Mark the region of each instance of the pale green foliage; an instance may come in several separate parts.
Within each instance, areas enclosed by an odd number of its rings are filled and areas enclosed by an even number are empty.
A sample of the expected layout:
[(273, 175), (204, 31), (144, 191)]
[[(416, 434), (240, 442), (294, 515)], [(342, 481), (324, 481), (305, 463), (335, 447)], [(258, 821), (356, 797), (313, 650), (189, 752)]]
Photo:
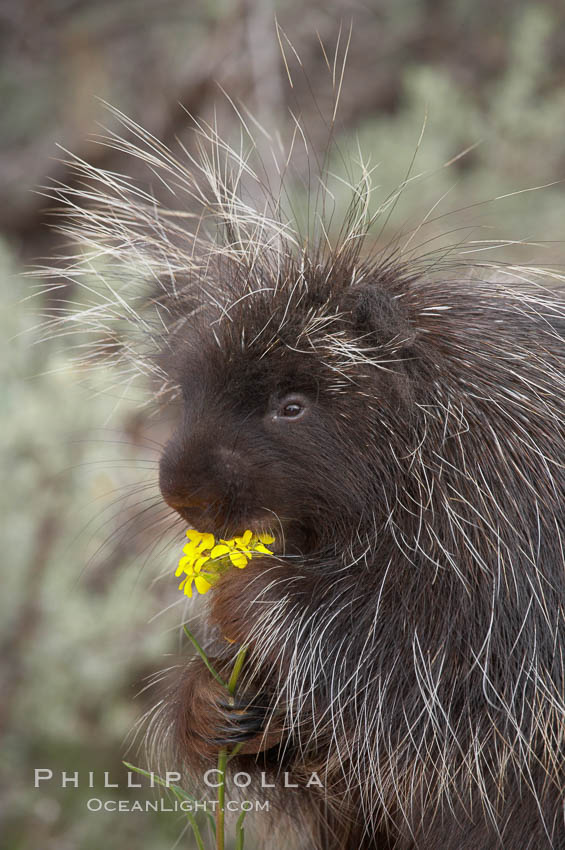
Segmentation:
[[(409, 64), (403, 74), (404, 107), (392, 115), (372, 116), (341, 138), (342, 156), (334, 158), (336, 172), (342, 159), (361, 157), (373, 170), (374, 193), (372, 207), (374, 211), (408, 179), (392, 215), (387, 221), (383, 236), (390, 238), (402, 230), (408, 235), (430, 214), (430, 222), (422, 228), (415, 243), (425, 243), (423, 250), (451, 244), (468, 258), (486, 259), (482, 251), (468, 253), (473, 246), (457, 244), (461, 242), (493, 240), (530, 241), (535, 245), (490, 251), (487, 259), (509, 259), (546, 264), (562, 260), (564, 194), (560, 180), (563, 158), (561, 141), (565, 128), (565, 91), (561, 85), (544, 92), (547, 69), (547, 52), (554, 19), (549, 11), (539, 6), (525, 8), (515, 19), (511, 32), (508, 64), (502, 76), (479, 91), (454, 78), (446, 67), (438, 64)], [(347, 203), (348, 188), (331, 185), (342, 207)], [(353, 169), (352, 180), (359, 179), (360, 170)], [(440, 241), (427, 241), (449, 231)], [(469, 153), (452, 162), (470, 147)]]
[[(119, 387), (108, 394), (114, 377), (98, 370), (88, 378), (72, 363), (64, 340), (37, 343), (40, 299), (21, 302), (22, 294), (34, 286), (11, 272), (5, 248), (0, 254), (0, 282), (3, 304), (0, 361), (2, 372), (2, 401), (0, 412), (5, 480), (0, 496), (2, 523), (2, 557), (0, 607), (0, 642), (7, 655), (0, 716), (6, 725), (0, 778), (7, 783), (10, 814), (2, 833), (21, 839), (13, 847), (64, 847), (98, 848), (110, 822), (115, 821), (112, 836), (104, 839), (105, 846), (118, 849), (135, 842), (137, 847), (168, 848), (180, 831), (178, 816), (170, 815), (163, 826), (157, 817), (126, 818), (86, 812), (85, 803), (89, 796), (125, 797), (123, 789), (102, 791), (102, 771), (109, 770), (125, 784), (122, 762), (129, 734), (149, 702), (136, 696), (148, 674), (171, 663), (163, 656), (176, 646), (176, 628), (182, 619), (179, 607), (150, 622), (167, 605), (180, 598), (172, 579), (183, 531), (156, 557), (150, 555), (151, 538), (135, 520), (138, 499), (156, 498), (156, 452), (130, 443), (126, 429), (138, 412), (119, 398)], [(82, 772), (84, 788), (61, 790), (59, 780), (37, 792), (33, 787), (34, 767)], [(46, 835), (61, 817), (65, 824), (66, 844)], [(99, 771), (95, 790), (86, 788), (88, 770)], [(152, 486), (137, 496), (129, 489), (144, 481)], [(153, 581), (164, 572), (166, 580), (154, 586)], [(142, 761), (135, 746), (129, 757)]]

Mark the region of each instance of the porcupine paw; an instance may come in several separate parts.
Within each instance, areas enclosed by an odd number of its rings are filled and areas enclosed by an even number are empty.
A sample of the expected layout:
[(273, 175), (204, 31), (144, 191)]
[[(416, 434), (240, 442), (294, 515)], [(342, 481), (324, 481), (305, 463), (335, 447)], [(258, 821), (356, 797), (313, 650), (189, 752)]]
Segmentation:
[(247, 692), (230, 696), (225, 686), (214, 678), (200, 659), (195, 659), (185, 671), (178, 692), (176, 726), (177, 743), (183, 757), (189, 763), (214, 760), (223, 748), (230, 750), (239, 744), (241, 753), (256, 753), (266, 748), (264, 733), (268, 713), (259, 696)]

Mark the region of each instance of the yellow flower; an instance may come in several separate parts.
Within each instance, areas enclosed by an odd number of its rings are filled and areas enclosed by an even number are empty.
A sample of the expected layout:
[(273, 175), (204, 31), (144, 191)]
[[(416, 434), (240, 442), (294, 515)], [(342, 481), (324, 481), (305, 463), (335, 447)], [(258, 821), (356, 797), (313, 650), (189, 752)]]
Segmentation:
[(251, 530), (246, 530), (242, 536), (227, 540), (221, 539), (217, 545), (213, 534), (188, 529), (186, 534), (190, 542), (183, 548), (184, 556), (180, 560), (175, 575), (186, 574), (178, 587), (191, 597), (193, 581), (196, 589), (200, 594), (206, 593), (215, 583), (219, 577), (231, 565), (241, 569), (245, 567), (255, 554), (273, 554), (266, 545), (274, 542), (274, 537), (267, 534), (253, 534)]
[(252, 557), (254, 553), (273, 554), (270, 550), (266, 548), (266, 544), (274, 543), (274, 537), (265, 534), (261, 535), (253, 535), (251, 531), (247, 529), (241, 537), (235, 537), (229, 540), (220, 540), (220, 543), (213, 548), (211, 554), (212, 558), (220, 558), (227, 555), (231, 563), (238, 568), (244, 568)]

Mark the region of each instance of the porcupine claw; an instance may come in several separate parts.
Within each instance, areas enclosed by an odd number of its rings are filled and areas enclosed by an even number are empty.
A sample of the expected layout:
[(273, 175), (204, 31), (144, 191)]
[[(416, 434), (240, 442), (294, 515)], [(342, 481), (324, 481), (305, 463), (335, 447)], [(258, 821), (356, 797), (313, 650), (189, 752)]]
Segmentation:
[(224, 713), (226, 721), (224, 725), (218, 725), (217, 730), (220, 734), (211, 740), (219, 748), (227, 747), (229, 750), (238, 744), (243, 744), (262, 734), (264, 729), (267, 715), (267, 708), (256, 703), (234, 697), (226, 697), (226, 699), (220, 698), (217, 703), (218, 708)]

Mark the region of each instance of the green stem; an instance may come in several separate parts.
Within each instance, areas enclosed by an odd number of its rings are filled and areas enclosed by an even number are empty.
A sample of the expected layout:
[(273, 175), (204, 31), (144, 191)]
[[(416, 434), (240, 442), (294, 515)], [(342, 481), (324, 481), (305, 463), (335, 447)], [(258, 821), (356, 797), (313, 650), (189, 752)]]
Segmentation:
[(224, 850), (225, 845), (224, 816), (225, 790), (225, 773), (227, 762), (227, 749), (223, 748), (220, 752), (218, 758), (218, 772), (220, 776), (220, 784), (218, 788), (218, 806), (216, 814), (216, 846), (217, 850)]
[(228, 762), (230, 761), (236, 756), (243, 746), (243, 742), (239, 742), (228, 755)]
[(210, 663), (204, 651), (193, 634), (189, 630), (184, 624), (183, 628), (186, 635), (192, 643), (196, 651), (213, 677), (224, 687), (229, 687)]
[[(218, 801), (218, 805), (216, 815), (216, 850), (224, 850), (225, 845), (224, 816), (225, 790), (225, 775), (228, 758), (227, 747), (220, 751), (218, 758), (218, 765), (217, 769), (219, 774)], [(242, 647), (239, 651), (227, 685), (227, 690), (233, 698), (236, 688), (237, 682), (243, 666), (247, 652), (247, 647)]]
[(243, 823), (246, 813), (244, 810), (239, 816), (236, 825), (236, 843), (235, 850), (243, 850), (244, 846), (244, 832)]
[[(154, 782), (173, 792), (174, 796), (181, 802), (187, 800), (195, 802), (195, 799), (189, 795), (180, 787), (169, 783), (161, 778), (150, 772), (135, 766), (123, 760), (123, 764), (129, 769), (149, 778)], [(188, 810), (184, 812), (192, 827), (198, 850), (205, 850), (204, 842), (199, 828), (195, 818)], [(209, 812), (207, 817), (212, 817)], [(212, 826), (215, 824), (212, 820)]]
[(235, 692), (237, 683), (248, 649), (247, 647), (242, 647), (239, 651), (232, 671), (228, 683), (228, 690), (232, 696)]

